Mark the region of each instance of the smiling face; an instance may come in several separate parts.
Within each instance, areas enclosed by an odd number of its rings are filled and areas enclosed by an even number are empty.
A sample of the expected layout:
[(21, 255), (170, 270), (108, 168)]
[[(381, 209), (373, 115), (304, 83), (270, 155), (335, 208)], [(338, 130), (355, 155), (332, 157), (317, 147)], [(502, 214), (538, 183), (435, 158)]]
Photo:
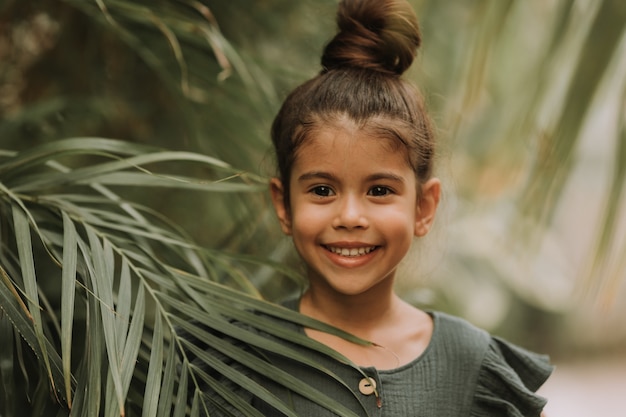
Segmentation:
[(360, 129), (349, 120), (342, 119), (338, 122), (315, 129), (298, 149), (291, 173), (289, 188), (289, 204), (285, 205), (283, 186), (278, 179), (273, 179), (271, 188), (273, 200), (283, 231), (292, 236), (295, 247), (307, 265), (310, 288), (316, 291), (347, 295), (356, 295), (376, 290), (380, 287), (391, 288), (397, 266), (409, 250), (414, 236), (421, 236), (427, 232), (433, 217), (439, 194), (439, 185), (421, 187), (422, 195), (418, 201), (418, 184), (414, 172), (408, 163), (404, 147), (392, 138), (374, 136), (373, 130)]

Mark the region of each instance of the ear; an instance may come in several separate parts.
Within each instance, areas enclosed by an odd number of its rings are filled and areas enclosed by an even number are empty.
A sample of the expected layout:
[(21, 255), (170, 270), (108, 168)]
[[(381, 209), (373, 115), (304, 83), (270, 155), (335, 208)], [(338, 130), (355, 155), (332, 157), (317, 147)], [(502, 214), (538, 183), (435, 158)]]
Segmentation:
[(431, 228), (434, 221), (436, 212), (440, 198), (441, 188), (441, 183), (439, 179), (435, 178), (432, 178), (422, 185), (421, 194), (417, 206), (415, 229), (415, 236), (422, 237), (426, 235)]
[(286, 203), (284, 189), (282, 182), (277, 178), (272, 178), (270, 182), (270, 194), (275, 211), (281, 226), (281, 230), (287, 235), (291, 235), (292, 230), (291, 225), (291, 219), (290, 212)]

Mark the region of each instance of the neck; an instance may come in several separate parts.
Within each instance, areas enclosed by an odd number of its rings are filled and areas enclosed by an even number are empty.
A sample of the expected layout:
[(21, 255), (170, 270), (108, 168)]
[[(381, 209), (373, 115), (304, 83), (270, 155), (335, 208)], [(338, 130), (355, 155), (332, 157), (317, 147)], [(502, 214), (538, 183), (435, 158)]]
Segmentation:
[(361, 337), (367, 337), (369, 332), (392, 319), (395, 313), (402, 302), (395, 294), (391, 288), (385, 291), (371, 291), (356, 295), (344, 295), (314, 287), (310, 287), (301, 299), (300, 311), (304, 314)]

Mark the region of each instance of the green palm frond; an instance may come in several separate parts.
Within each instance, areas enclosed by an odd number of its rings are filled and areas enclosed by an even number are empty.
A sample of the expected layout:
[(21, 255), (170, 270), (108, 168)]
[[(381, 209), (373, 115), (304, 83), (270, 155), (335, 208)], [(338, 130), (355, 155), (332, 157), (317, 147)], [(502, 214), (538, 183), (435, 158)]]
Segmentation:
[[(282, 94), (317, 72), (319, 52), (332, 30), (336, 0), (295, 1), (93, 0), (44, 0), (38, 2), (0, 1), (0, 37), (10, 52), (0, 68), (0, 212), (0, 415), (26, 407), (34, 415), (66, 415), (71, 404), (73, 416), (136, 414), (191, 416), (209, 405), (202, 393), (206, 386), (250, 415), (257, 415), (222, 382), (225, 373), (271, 403), (275, 401), (238, 369), (225, 369), (202, 349), (208, 343), (254, 368), (347, 415), (352, 415), (274, 369), (263, 369), (240, 345), (276, 350), (307, 365), (309, 359), (258, 336), (259, 332), (323, 350), (307, 339), (276, 326), (273, 317), (320, 327), (291, 312), (263, 301), (263, 294), (275, 299), (302, 285), (302, 277), (290, 267), (289, 246), (271, 232), (272, 214), (264, 194), (265, 178), (257, 173), (269, 146), (267, 133)], [(554, 224), (575, 168), (586, 125), (610, 98), (606, 91), (624, 85), (623, 64), (624, 4), (623, 0), (534, 2), (489, 0), (467, 3), (415, 1), (426, 42), (415, 75), (428, 96), (446, 147), (453, 148), (460, 207), (451, 226), (449, 258), (441, 272), (438, 304), (462, 314), (466, 293), (457, 299), (452, 293), (469, 276), (485, 277), (498, 289), (548, 309), (562, 308), (524, 269), (537, 253), (542, 236), (555, 240)], [(605, 136), (614, 160), (593, 167), (608, 178), (601, 214), (587, 225), (597, 230), (580, 273), (586, 277), (579, 289), (610, 303), (626, 272), (625, 248), (617, 230), (623, 220), (624, 144), (624, 108), (615, 137)], [(541, 259), (552, 266), (560, 260), (550, 252)]]
[[(183, 389), (199, 393), (188, 407), (206, 407), (211, 398), (199, 395), (206, 385), (249, 412), (249, 407), (222, 388), (221, 374), (293, 416), (282, 404), (240, 370), (227, 366), (200, 347), (208, 346), (254, 372), (259, 372), (347, 415), (354, 415), (339, 404), (331, 403), (304, 383), (265, 363), (237, 345), (242, 343), (280, 353), (313, 367), (320, 367), (307, 357), (259, 335), (259, 331), (323, 351), (343, 361), (347, 360), (298, 333), (276, 325), (275, 317), (341, 333), (260, 299), (250, 287), (228, 280), (236, 267), (217, 253), (200, 248), (171, 223), (131, 199), (122, 198), (100, 182), (115, 173), (118, 177), (117, 188), (153, 186), (155, 178), (163, 182), (159, 186), (217, 192), (211, 184), (220, 183), (219, 192), (257, 192), (264, 180), (240, 175), (222, 162), (201, 155), (161, 151), (151, 147), (103, 139), (79, 138), (56, 142), (23, 152), (3, 151), (4, 158), (0, 162), (0, 212), (4, 220), (0, 256), (3, 280), (0, 291), (3, 321), (7, 317), (40, 362), (39, 377), (49, 382), (37, 390), (50, 388), (73, 413), (93, 415), (124, 415), (140, 408), (149, 415), (170, 415), (171, 408), (192, 400)], [(169, 176), (155, 163), (174, 162), (178, 165), (202, 164), (214, 174), (211, 179)], [(15, 338), (10, 349), (22, 350), (27, 347)], [(46, 293), (48, 305), (42, 303), (39, 295)], [(35, 256), (36, 252), (46, 253), (48, 257)], [(65, 158), (63, 167), (56, 161)]]

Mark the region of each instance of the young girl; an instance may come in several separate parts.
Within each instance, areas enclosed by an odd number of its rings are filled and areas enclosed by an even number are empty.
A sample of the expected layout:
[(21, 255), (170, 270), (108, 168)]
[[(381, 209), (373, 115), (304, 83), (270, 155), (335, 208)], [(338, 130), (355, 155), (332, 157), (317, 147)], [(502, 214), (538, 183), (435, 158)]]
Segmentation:
[[(296, 88), (286, 99), (272, 126), (272, 137), (277, 157), (279, 176), (271, 181), (271, 196), (283, 232), (291, 236), (298, 253), (306, 264), (309, 286), (299, 299), (285, 304), (298, 312), (375, 343), (366, 347), (323, 332), (302, 328), (298, 330), (344, 355), (361, 368), (362, 372), (322, 354), (307, 352), (338, 379), (267, 352), (267, 359), (359, 415), (395, 417), (516, 416), (540, 416), (546, 401), (535, 394), (552, 370), (546, 359), (491, 336), (460, 319), (437, 312), (424, 312), (406, 303), (394, 293), (395, 271), (416, 237), (426, 236), (433, 223), (440, 197), (441, 183), (433, 174), (435, 139), (419, 90), (400, 77), (414, 59), (421, 40), (416, 17), (405, 0), (345, 0), (340, 3), (337, 20), (340, 31), (324, 49), (320, 74)], [(287, 403), (299, 416), (331, 416), (335, 413), (281, 386), (267, 382), (263, 385)], [(263, 415), (277, 415), (273, 408), (260, 401), (250, 400)]]

